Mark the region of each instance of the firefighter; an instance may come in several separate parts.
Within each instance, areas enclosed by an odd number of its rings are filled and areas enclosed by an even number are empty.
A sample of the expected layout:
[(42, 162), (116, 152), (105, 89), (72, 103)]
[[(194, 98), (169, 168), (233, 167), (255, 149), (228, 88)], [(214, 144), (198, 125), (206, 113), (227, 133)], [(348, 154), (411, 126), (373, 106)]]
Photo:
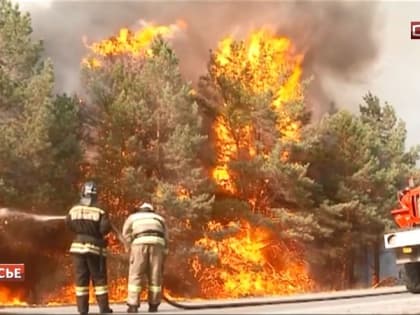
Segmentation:
[(130, 259), (128, 283), (128, 295), (127, 297), (128, 313), (137, 313), (140, 304), (139, 297), (142, 287), (142, 280), (147, 276), (148, 284), (148, 294), (149, 312), (157, 312), (161, 301), (163, 274), (163, 267), (165, 258), (168, 252), (168, 235), (165, 221), (162, 216), (155, 213), (152, 205), (144, 202), (141, 206), (136, 208), (134, 212), (127, 218), (123, 226), (122, 235), (126, 242), (130, 244)]
[(76, 235), (71, 245), (70, 252), (72, 254), (75, 273), (75, 284), (76, 298), (78, 311), (81, 315), (88, 314), (89, 310), (89, 290), (90, 280), (92, 279), (97, 302), (101, 314), (108, 313), (112, 313), (112, 309), (109, 307), (107, 281), (106, 254), (106, 242), (104, 238), (111, 230), (111, 226), (107, 212), (100, 208), (96, 205), (97, 197), (97, 188), (94, 182), (90, 181), (83, 184), (80, 203), (72, 207), (67, 216), (66, 221), (69, 228)]

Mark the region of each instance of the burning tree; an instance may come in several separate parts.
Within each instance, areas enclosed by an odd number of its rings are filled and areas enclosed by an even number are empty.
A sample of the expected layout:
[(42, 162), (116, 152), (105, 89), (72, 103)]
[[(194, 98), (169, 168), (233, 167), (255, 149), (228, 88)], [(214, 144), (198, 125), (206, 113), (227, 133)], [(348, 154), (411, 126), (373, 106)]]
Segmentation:
[[(90, 100), (97, 108), (96, 143), (96, 160), (91, 173), (101, 182), (103, 201), (112, 212), (114, 220), (123, 220), (136, 202), (152, 200), (158, 210), (169, 221), (171, 244), (170, 248), (173, 253), (168, 264), (174, 272), (168, 272), (178, 278), (175, 283), (184, 284), (189, 271), (187, 257), (195, 237), (195, 231), (199, 230), (200, 224), (207, 216), (213, 201), (206, 173), (198, 159), (198, 151), (206, 137), (201, 134), (201, 119), (189, 85), (183, 82), (179, 72), (178, 59), (161, 36), (152, 41), (138, 46), (142, 49), (135, 54), (128, 47), (123, 52), (118, 48), (120, 41), (114, 40), (115, 50), (102, 51), (100, 44), (93, 46), (93, 55), (87, 59), (83, 74)], [(125, 42), (139, 44), (134, 39)], [(92, 66), (92, 60), (96, 60), (96, 66)], [(144, 38), (137, 33), (136, 38)], [(171, 279), (167, 277), (167, 280), (171, 286)]]
[[(293, 145), (297, 145), (300, 127), (307, 122), (308, 116), (304, 106), (303, 89), (300, 78), (302, 56), (293, 54), (293, 46), (287, 38), (279, 38), (268, 31), (263, 30), (251, 34), (246, 41), (236, 42), (229, 38), (221, 42), (219, 48), (212, 56), (209, 66), (209, 75), (200, 82), (202, 101), (208, 107), (213, 118), (212, 128), (216, 151), (216, 165), (213, 170), (213, 178), (220, 188), (220, 192), (247, 202), (249, 210), (256, 214), (261, 214), (272, 219), (276, 218), (282, 220), (307, 220), (311, 218), (303, 211), (310, 204), (306, 186), (313, 184), (305, 175), (307, 166), (288, 161), (288, 153)], [(306, 224), (283, 224), (285, 234), (305, 236), (309, 236), (308, 230), (303, 231), (298, 229)]]
[[(217, 255), (220, 274), (212, 263), (206, 267), (195, 260), (197, 275), (206, 279), (203, 283), (220, 283), (213, 288), (207, 288), (210, 297), (218, 296), (217, 291), (224, 296), (235, 296), (269, 294), (282, 294), (307, 290), (311, 287), (298, 241), (311, 239), (317, 224), (312, 214), (308, 188), (314, 184), (306, 175), (306, 166), (289, 160), (288, 156), (292, 147), (298, 144), (301, 127), (307, 122), (308, 116), (305, 109), (301, 76), (302, 56), (294, 53), (292, 43), (286, 38), (278, 37), (266, 29), (251, 33), (245, 41), (234, 41), (231, 37), (221, 41), (217, 50), (212, 54), (209, 66), (209, 74), (201, 79), (199, 93), (201, 103), (211, 118), (209, 132), (212, 136), (216, 154), (212, 174), (218, 190), (213, 216), (218, 222), (219, 239), (212, 228), (208, 229), (208, 235), (196, 244)], [(246, 249), (250, 240), (258, 247), (259, 241), (270, 245), (259, 248), (258, 255), (265, 258), (257, 262), (250, 260), (246, 254), (237, 250), (242, 246)], [(289, 248), (286, 255), (282, 257), (266, 253), (278, 251), (280, 248)], [(234, 266), (223, 265), (225, 255), (232, 261), (242, 261)], [(236, 277), (249, 280), (229, 286)], [(280, 277), (281, 273), (294, 274), (287, 280)], [(231, 240), (224, 245), (220, 233)], [(264, 278), (276, 279), (272, 287)], [(232, 221), (239, 221), (239, 225), (232, 229)], [(281, 232), (272, 233), (267, 228)], [(235, 250), (234, 243), (241, 244)], [(258, 234), (267, 236), (261, 239)], [(271, 265), (273, 269), (263, 267)], [(231, 231), (226, 231), (226, 225)]]

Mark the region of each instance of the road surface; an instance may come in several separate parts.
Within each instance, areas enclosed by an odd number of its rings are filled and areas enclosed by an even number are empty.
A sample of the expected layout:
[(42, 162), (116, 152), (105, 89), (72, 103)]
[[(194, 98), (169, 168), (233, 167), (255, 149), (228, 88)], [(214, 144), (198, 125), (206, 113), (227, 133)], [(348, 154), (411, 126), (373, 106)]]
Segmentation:
[[(207, 301), (183, 303), (190, 305), (217, 304), (224, 302), (237, 302), (241, 301), (248, 302), (252, 301), (271, 302), (275, 300), (290, 302), (295, 299), (294, 303), (281, 304), (277, 305), (266, 305), (217, 309), (188, 310), (178, 309), (164, 303), (160, 306), (159, 313), (165, 314), (420, 314), (420, 294), (412, 294), (405, 292), (403, 287), (388, 288), (360, 290), (354, 290), (342, 292), (322, 293), (299, 295), (288, 297), (232, 300), (228, 301)], [(6, 307), (0, 308), (0, 314), (77, 314), (75, 306), (56, 306), (52, 307)], [(126, 306), (122, 304), (112, 305), (115, 314), (121, 314), (126, 312)], [(335, 298), (334, 300), (311, 302), (299, 302), (299, 300), (309, 298)], [(373, 293), (385, 293), (388, 295), (360, 297), (361, 294), (371, 294)], [(98, 313), (97, 305), (91, 305), (90, 314)], [(147, 313), (147, 305), (143, 304), (138, 313)], [(337, 299), (344, 295), (352, 295), (353, 298)]]

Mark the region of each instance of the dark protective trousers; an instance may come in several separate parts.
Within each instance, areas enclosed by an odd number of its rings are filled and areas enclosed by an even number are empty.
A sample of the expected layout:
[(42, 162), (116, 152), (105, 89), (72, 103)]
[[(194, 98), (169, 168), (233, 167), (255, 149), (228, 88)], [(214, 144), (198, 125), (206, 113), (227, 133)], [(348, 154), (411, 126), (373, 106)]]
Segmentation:
[(157, 306), (161, 303), (161, 299), (163, 275), (163, 267), (165, 255), (163, 246), (159, 244), (152, 245), (150, 244), (133, 244), (131, 247), (129, 272), (128, 283), (128, 290), (127, 305), (139, 306), (139, 294), (142, 289), (142, 283), (145, 278), (148, 280), (148, 304)]
[(79, 313), (87, 313), (89, 310), (89, 288), (90, 280), (92, 279), (97, 302), (101, 313), (107, 313), (109, 310), (107, 278), (106, 257), (88, 253), (86, 254), (73, 254), (73, 258), (75, 277), (77, 307)]

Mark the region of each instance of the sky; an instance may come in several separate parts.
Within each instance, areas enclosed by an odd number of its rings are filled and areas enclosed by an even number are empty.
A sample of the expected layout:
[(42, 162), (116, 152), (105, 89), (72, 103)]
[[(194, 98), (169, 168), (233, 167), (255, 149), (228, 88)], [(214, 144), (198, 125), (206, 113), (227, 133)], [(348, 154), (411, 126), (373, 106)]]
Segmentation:
[[(335, 50), (336, 54), (343, 56), (339, 70), (340, 74), (325, 75), (332, 72), (332, 66), (326, 67), (325, 55), (336, 59), (332, 52), (325, 53), (324, 61), (314, 61), (318, 65), (322, 63), (324, 69), (316, 73), (323, 78), (312, 90), (322, 90), (323, 97), (328, 96), (328, 101), (333, 101), (339, 106), (355, 112), (362, 101), (362, 96), (369, 91), (393, 105), (399, 117), (406, 122), (408, 147), (420, 143), (420, 40), (410, 40), (410, 21), (420, 21), (420, 1), (366, 1), (360, 3), (375, 4), (375, 13), (367, 13), (369, 17), (363, 16), (363, 7), (346, 15), (336, 16), (332, 20), (337, 29), (331, 40), (332, 48), (322, 43), (312, 55), (323, 55), (323, 48)], [(77, 14), (68, 9), (52, 9), (59, 0), (17, 0), (23, 10), (29, 11), (33, 17), (34, 34), (38, 38), (43, 39), (46, 44), (47, 51), (56, 65), (63, 65), (57, 75), (65, 90), (78, 89), (78, 77), (69, 73), (75, 69), (74, 58), (79, 60), (84, 48), (81, 39), (85, 35), (93, 39), (99, 39), (104, 36), (109, 36), (117, 27), (129, 26), (135, 22), (134, 17), (138, 19), (145, 17), (150, 18), (155, 15), (163, 18), (171, 15), (169, 11), (198, 17), (196, 24), (205, 19), (212, 19), (213, 23), (201, 28), (193, 25), (195, 32), (212, 39), (201, 49), (205, 54), (218, 41), (211, 36), (240, 29), (252, 13), (255, 17), (254, 23), (265, 21), (289, 20), (287, 24), (279, 24), (290, 30), (290, 25), (299, 23), (299, 19), (293, 19), (296, 10), (300, 10), (298, 16), (321, 15), (316, 9), (316, 4), (335, 3), (341, 6), (350, 6), (359, 2), (353, 1), (314, 1), (312, 6), (303, 5), (290, 11), (284, 10), (280, 12), (267, 7), (259, 12), (241, 12), (233, 7), (236, 1), (224, 1), (230, 5), (230, 13), (225, 14), (220, 10), (209, 10), (201, 15), (195, 11), (188, 12), (188, 1), (171, 1), (178, 5), (179, 11), (163, 3), (159, 12), (151, 10), (133, 10), (128, 7), (133, 4), (127, 4), (127, 10), (103, 11), (92, 9), (85, 14), (72, 19)], [(352, 55), (356, 55), (362, 51), (361, 62), (352, 61)], [(190, 68), (195, 69), (205, 67), (205, 61), (198, 65), (192, 62)], [(366, 28), (366, 35), (363, 29), (363, 20), (373, 20)], [(82, 5), (82, 1), (73, 1), (74, 7)], [(212, 5), (211, 0), (203, 0), (190, 3), (203, 2)], [(322, 18), (315, 21), (314, 27), (323, 22)], [(180, 49), (189, 50), (189, 46), (184, 44)], [(363, 66), (367, 71), (360, 71), (355, 68)], [(217, 29), (218, 25), (224, 23), (228, 26)], [(101, 2), (84, 0), (83, 3)], [(344, 54), (350, 50), (350, 57)], [(345, 27), (340, 28), (341, 20)], [(350, 39), (346, 47), (346, 38)], [(374, 49), (370, 49), (370, 45), (375, 45)], [(197, 35), (198, 41), (203, 38)], [(127, 21), (124, 26), (121, 21)], [(363, 53), (364, 48), (369, 52)], [(220, 5), (221, 1), (214, 1)]]
[(383, 35), (381, 36), (379, 57), (370, 74), (365, 78), (364, 82), (348, 84), (341, 82), (329, 82), (333, 88), (328, 90), (338, 98), (346, 100), (339, 105), (349, 109), (354, 108), (354, 103), (360, 103), (360, 96), (369, 91), (376, 95), (382, 100), (386, 101), (393, 105), (399, 117), (406, 122), (407, 134), (407, 146), (420, 144), (420, 40), (410, 40), (410, 21), (420, 21), (420, 1), (387, 1), (380, 4), (380, 8), (383, 13), (383, 24), (379, 27)]

